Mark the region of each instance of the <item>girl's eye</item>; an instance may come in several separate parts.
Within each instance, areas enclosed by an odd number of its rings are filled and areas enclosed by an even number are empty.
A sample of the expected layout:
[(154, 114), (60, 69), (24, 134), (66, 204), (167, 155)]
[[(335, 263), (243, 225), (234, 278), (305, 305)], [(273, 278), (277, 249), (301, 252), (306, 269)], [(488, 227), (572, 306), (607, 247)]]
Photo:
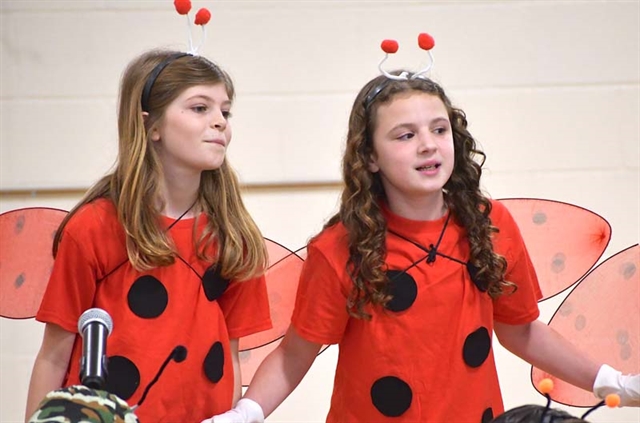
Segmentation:
[(415, 134), (413, 133), (406, 133), (401, 135), (397, 138), (400, 140), (407, 140), (413, 138)]
[(192, 107), (192, 110), (197, 113), (204, 113), (208, 110), (207, 107), (208, 106), (201, 105), (200, 106), (196, 106)]
[(445, 134), (449, 132), (450, 128), (448, 125), (447, 125), (440, 127), (436, 127), (433, 131), (434, 133), (439, 134)]
[(225, 119), (228, 119), (232, 117), (232, 115), (231, 111), (224, 111), (223, 109), (222, 114)]

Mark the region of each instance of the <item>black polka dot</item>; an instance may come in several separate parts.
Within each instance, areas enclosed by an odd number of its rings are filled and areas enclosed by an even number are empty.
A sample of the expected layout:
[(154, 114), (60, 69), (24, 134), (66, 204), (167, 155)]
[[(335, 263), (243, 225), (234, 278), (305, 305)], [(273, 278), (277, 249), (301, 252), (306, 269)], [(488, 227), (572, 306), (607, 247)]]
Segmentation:
[(398, 417), (408, 410), (411, 405), (412, 399), (412, 391), (409, 385), (399, 378), (392, 376), (388, 376), (379, 379), (371, 386), (371, 398), (373, 404), (379, 412), (388, 417)]
[(551, 268), (552, 272), (556, 273), (560, 273), (564, 271), (567, 259), (566, 260), (566, 255), (563, 253), (559, 252), (554, 255), (551, 262)]
[(140, 384), (140, 372), (134, 363), (125, 357), (121, 356), (113, 356), (108, 358), (108, 373), (105, 387), (107, 391), (112, 393), (124, 400), (128, 400), (135, 392)]
[(534, 224), (539, 225), (545, 224), (547, 220), (547, 216), (544, 212), (540, 211), (537, 211), (539, 212), (534, 213), (532, 217), (532, 220)]
[(385, 306), (388, 309), (395, 312), (403, 311), (409, 308), (415, 302), (417, 295), (417, 285), (413, 277), (404, 271), (394, 270), (387, 271), (387, 276), (389, 280), (388, 291), (392, 298)]
[(207, 378), (212, 382), (217, 383), (221, 379), (223, 375), (224, 361), (224, 352), (221, 342), (215, 342), (209, 351), (205, 358), (204, 363), (204, 371)]
[(463, 358), (466, 364), (471, 367), (479, 367), (488, 358), (491, 347), (491, 339), (488, 330), (484, 327), (480, 327), (480, 328), (468, 335), (464, 342), (463, 353)]
[(629, 360), (633, 355), (633, 351), (631, 346), (629, 344), (625, 344), (620, 347), (620, 351), (619, 355), (622, 360), (625, 361)]
[(144, 318), (155, 318), (162, 314), (166, 308), (168, 303), (168, 294), (164, 285), (157, 279), (150, 275), (143, 275), (134, 282), (129, 291), (127, 297), (129, 306), (132, 312), (139, 317)]
[(637, 270), (637, 268), (635, 264), (630, 262), (621, 266), (621, 272), (624, 278), (624, 279), (628, 280), (632, 278), (635, 274)]
[(219, 271), (218, 266), (208, 268), (202, 278), (203, 287), (206, 296), (209, 301), (213, 301), (220, 297), (225, 291), (229, 285), (230, 280), (222, 277)]
[(20, 234), (24, 228), (25, 223), (25, 219), (26, 219), (24, 215), (20, 215), (17, 219), (15, 224), (15, 228), (14, 229), (16, 234)]
[(246, 363), (250, 360), (252, 355), (251, 350), (246, 350), (248, 351), (240, 351), (239, 354), (239, 361), (242, 363)]
[(490, 423), (493, 419), (494, 417), (493, 412), (491, 407), (485, 409), (482, 415), (481, 419), (481, 423)]
[(17, 276), (14, 282), (15, 289), (16, 288), (20, 288), (24, 283), (26, 278), (24, 273), (19, 273), (21, 274)]
[(171, 355), (173, 359), (176, 363), (180, 363), (184, 361), (187, 357), (188, 353), (188, 351), (185, 346), (179, 345), (172, 351)]
[(469, 262), (467, 262), (466, 265), (467, 270), (472, 281), (481, 292), (486, 292), (488, 288), (486, 283), (478, 279), (478, 269), (476, 266)]

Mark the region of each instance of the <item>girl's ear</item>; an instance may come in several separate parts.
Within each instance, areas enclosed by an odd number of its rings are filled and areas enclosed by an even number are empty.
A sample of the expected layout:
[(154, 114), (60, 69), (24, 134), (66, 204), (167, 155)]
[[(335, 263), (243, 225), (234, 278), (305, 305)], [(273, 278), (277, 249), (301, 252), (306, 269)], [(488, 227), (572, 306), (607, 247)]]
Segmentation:
[(375, 173), (379, 171), (380, 169), (378, 165), (377, 166), (377, 161), (375, 156), (373, 153), (369, 158), (368, 164), (367, 167), (370, 172)]
[(156, 142), (160, 141), (160, 135), (158, 129), (155, 127), (153, 127), (150, 132), (149, 135), (150, 142), (151, 141)]
[[(160, 140), (160, 135), (158, 129), (154, 126), (151, 130), (149, 134), (149, 137), (150, 141), (156, 142)], [(145, 123), (146, 125), (146, 123), (149, 118), (149, 113), (147, 112), (142, 112), (143, 119)]]

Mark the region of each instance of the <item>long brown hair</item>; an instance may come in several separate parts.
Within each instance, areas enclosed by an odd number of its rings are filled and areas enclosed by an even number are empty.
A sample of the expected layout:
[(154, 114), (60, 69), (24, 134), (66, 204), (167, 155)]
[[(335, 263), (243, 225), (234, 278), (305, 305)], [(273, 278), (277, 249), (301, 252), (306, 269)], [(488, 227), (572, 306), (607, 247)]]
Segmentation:
[(418, 78), (405, 80), (393, 80), (381, 75), (368, 82), (358, 94), (352, 107), (342, 168), (344, 185), (339, 212), (330, 219), (325, 227), (341, 222), (348, 232), (349, 254), (347, 270), (352, 280), (353, 288), (348, 301), (348, 310), (353, 317), (370, 318), (364, 309), (367, 304), (383, 305), (390, 300), (385, 265), (386, 248), (385, 243), (387, 226), (380, 207), (380, 200), (386, 197), (379, 173), (372, 173), (368, 168), (373, 152), (372, 135), (376, 126), (377, 111), (382, 104), (388, 104), (401, 93), (419, 92), (437, 96), (446, 107), (453, 131), (455, 165), (451, 177), (444, 186), (445, 201), (455, 219), (466, 231), (470, 247), (470, 262), (478, 269), (476, 279), (487, 286), (489, 295), (494, 299), (502, 294), (505, 286), (514, 286), (505, 280), (506, 260), (493, 251), (492, 234), (499, 231), (490, 222), (491, 201), (480, 191), (480, 179), (485, 156), (467, 129), (466, 114), (453, 106), (441, 86), (429, 79)]
[[(141, 99), (143, 88), (151, 72), (163, 61), (180, 52), (163, 50), (150, 50), (130, 62), (121, 79), (119, 98), (118, 121), (119, 149), (114, 171), (101, 178), (63, 220), (54, 238), (53, 253), (55, 258), (64, 227), (81, 206), (100, 198), (110, 199), (116, 206), (118, 218), (125, 230), (128, 259), (138, 271), (171, 264), (176, 260), (174, 246), (159, 223), (158, 203), (163, 170), (159, 159), (148, 138), (149, 131), (160, 122), (168, 105), (186, 89), (198, 85), (224, 84), (229, 99), (233, 100), (235, 92), (231, 78), (221, 68), (202, 56), (184, 55), (170, 62), (157, 77), (149, 95), (147, 120), (143, 118)], [(226, 159), (220, 168), (202, 172), (196, 207), (208, 215), (208, 224), (199, 239), (195, 240), (199, 258), (217, 262), (223, 277), (243, 279), (262, 273), (267, 266), (267, 252), (261, 233), (242, 202), (238, 179)], [(205, 250), (214, 243), (218, 246), (215, 257), (206, 257)]]

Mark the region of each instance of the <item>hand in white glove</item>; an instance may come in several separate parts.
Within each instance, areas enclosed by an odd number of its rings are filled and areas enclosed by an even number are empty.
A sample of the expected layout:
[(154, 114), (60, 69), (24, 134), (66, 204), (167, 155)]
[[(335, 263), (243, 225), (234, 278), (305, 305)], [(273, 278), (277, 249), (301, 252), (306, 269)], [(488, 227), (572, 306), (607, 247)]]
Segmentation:
[(620, 406), (640, 406), (640, 374), (636, 375), (622, 375), (622, 373), (605, 364), (599, 369), (593, 388), (593, 391), (596, 396), (603, 399), (609, 394), (617, 394), (620, 398)]
[(256, 402), (248, 398), (243, 398), (239, 400), (234, 408), (220, 415), (213, 416), (212, 418), (204, 420), (200, 423), (264, 423), (264, 414), (260, 405)]

